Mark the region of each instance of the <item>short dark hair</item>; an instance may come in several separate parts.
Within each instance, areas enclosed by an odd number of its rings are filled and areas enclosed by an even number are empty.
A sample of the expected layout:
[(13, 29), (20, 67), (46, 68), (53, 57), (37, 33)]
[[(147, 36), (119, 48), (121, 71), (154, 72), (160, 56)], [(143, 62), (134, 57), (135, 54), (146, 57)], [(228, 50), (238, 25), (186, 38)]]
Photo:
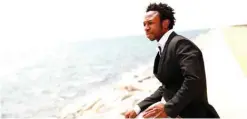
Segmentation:
[(169, 19), (170, 23), (168, 27), (170, 28), (168, 29), (172, 29), (175, 23), (175, 19), (176, 20), (174, 16), (175, 13), (173, 8), (164, 3), (160, 3), (158, 4), (154, 3), (150, 3), (146, 10), (146, 12), (151, 11), (157, 11), (159, 13), (160, 19), (161, 22), (166, 19)]

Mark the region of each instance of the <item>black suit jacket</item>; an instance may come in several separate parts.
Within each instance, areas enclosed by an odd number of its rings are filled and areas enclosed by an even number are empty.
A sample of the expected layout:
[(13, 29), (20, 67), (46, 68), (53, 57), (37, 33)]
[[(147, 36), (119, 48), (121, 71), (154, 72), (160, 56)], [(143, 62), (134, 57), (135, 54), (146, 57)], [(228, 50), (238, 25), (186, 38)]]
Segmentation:
[(152, 95), (146, 98), (138, 104), (142, 111), (149, 107), (151, 105), (161, 100), (162, 96), (166, 100), (165, 109), (166, 114), (174, 119), (178, 115), (183, 118), (220, 118), (216, 111), (208, 102), (207, 95), (206, 80), (204, 64), (202, 53), (198, 47), (192, 42), (184, 37), (178, 35), (174, 32), (172, 32), (167, 41), (161, 54), (161, 56), (157, 53), (154, 64), (153, 72), (156, 77), (162, 84)]

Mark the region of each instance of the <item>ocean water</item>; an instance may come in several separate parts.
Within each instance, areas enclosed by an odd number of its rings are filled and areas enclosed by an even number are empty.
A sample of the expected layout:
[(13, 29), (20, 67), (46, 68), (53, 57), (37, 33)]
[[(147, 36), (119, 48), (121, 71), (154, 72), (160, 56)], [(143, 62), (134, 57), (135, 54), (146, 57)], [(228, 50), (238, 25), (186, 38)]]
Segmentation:
[[(99, 39), (79, 41), (74, 42), (62, 41), (50, 43), (49, 42), (43, 43), (30, 43), (27, 47), (15, 46), (9, 47), (1, 57), (5, 58), (4, 60), (0, 60), (3, 66), (1, 70), (2, 75), (0, 75), (1, 89), (1, 105), (0, 112), (2, 112), (2, 118), (28, 118), (37, 117), (41, 118), (52, 117), (56, 117), (58, 111), (78, 97), (89, 95), (92, 91), (96, 91), (97, 87), (106, 85), (120, 80), (122, 74), (130, 71), (153, 61), (156, 54), (156, 42), (151, 42), (143, 36), (125, 36), (127, 37), (122, 37), (107, 39)], [(206, 33), (209, 29), (201, 29), (199, 30), (180, 32), (179, 33), (189, 38), (193, 38), (202, 33)]]

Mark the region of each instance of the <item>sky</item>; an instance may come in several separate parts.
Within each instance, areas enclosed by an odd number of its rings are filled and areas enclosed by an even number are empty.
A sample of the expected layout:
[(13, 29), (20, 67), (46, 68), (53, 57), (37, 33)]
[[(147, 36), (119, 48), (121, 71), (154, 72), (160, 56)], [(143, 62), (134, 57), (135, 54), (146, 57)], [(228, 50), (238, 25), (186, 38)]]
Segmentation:
[(159, 2), (161, 1), (166, 3), (175, 9), (176, 23), (173, 30), (177, 31), (190, 30), (204, 28), (213, 28), (236, 24), (247, 24), (247, 18), (246, 14), (247, 8), (245, 5), (244, 0), (79, 0), (16, 0), (1, 0), (0, 4), (0, 72), (7, 71), (7, 68), (11, 69), (10, 64), (15, 67), (18, 63), (29, 62), (28, 53), (46, 52), (46, 49), (52, 48), (55, 43), (55, 45), (61, 41), (72, 42), (77, 41), (97, 39), (105, 39), (114, 37), (136, 35), (144, 35), (143, 24), (143, 20), (146, 8), (150, 2)]
[(96, 38), (102, 38), (131, 35), (144, 34), (143, 25), (143, 20), (146, 7), (151, 2), (164, 2), (174, 8), (176, 13), (175, 16), (177, 20), (174, 29), (177, 30), (186, 30), (202, 28), (211, 28), (233, 24), (240, 24), (247, 23), (247, 17), (244, 13), (247, 9), (244, 5), (243, 0), (186, 0), (79, 0), (81, 1), (75, 0), (31, 0), (2, 0), (0, 3), (0, 42), (14, 42), (18, 43), (65, 40), (77, 41), (78, 40), (86, 40)]

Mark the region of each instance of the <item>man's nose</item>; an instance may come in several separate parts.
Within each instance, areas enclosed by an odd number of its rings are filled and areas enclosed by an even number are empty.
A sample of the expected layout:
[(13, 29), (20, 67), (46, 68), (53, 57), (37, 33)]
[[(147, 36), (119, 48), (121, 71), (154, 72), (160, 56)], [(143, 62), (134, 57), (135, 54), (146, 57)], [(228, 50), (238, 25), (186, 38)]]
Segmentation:
[(145, 25), (144, 28), (146, 32), (149, 31), (150, 27), (147, 25)]

